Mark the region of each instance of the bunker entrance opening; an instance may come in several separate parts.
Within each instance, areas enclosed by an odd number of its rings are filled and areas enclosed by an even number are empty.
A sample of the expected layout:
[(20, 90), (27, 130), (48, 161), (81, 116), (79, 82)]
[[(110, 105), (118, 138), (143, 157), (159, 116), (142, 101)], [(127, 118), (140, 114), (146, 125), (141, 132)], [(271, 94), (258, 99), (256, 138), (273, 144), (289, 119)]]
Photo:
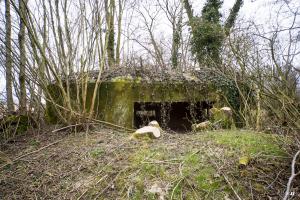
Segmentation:
[(212, 102), (203, 101), (199, 102), (134, 102), (134, 124), (135, 128), (139, 128), (146, 125), (151, 121), (156, 120), (160, 125), (164, 129), (171, 129), (172, 131), (184, 133), (192, 130), (192, 124), (201, 122), (209, 119), (209, 110), (212, 106)]

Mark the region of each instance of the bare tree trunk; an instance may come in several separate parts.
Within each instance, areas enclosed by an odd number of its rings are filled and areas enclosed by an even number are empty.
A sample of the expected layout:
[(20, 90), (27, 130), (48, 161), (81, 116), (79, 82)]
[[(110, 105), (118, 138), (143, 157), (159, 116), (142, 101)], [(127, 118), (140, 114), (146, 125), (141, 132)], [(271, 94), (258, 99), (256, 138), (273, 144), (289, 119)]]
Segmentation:
[(115, 4), (115, 0), (110, 0), (110, 4), (108, 6), (108, 0), (106, 0), (105, 3), (105, 8), (107, 25), (108, 43), (106, 50), (107, 50), (108, 64), (111, 68), (115, 66), (115, 62), (114, 47), (114, 22)]
[(182, 32), (182, 18), (183, 12), (182, 8), (184, 7), (181, 7), (181, 9), (178, 21), (177, 22), (175, 17), (174, 19), (173, 26), (173, 31), (172, 46), (171, 59), (172, 63), (172, 67), (175, 69), (179, 68), (178, 67), (178, 54), (180, 45), (180, 41)]
[(6, 58), (5, 62), (6, 74), (6, 89), (7, 101), (7, 105), (8, 111), (14, 111), (14, 107), (12, 85), (13, 74), (12, 73), (12, 54), (11, 49), (12, 51), (11, 38), (11, 21), (10, 6), (10, 2), (9, 0), (5, 0), (5, 14), (6, 24), (5, 22), (6, 30), (5, 42), (6, 50)]
[[(42, 50), (44, 55), (46, 54), (46, 50), (47, 34), (47, 21), (46, 8), (45, 1), (43, 1), (43, 22), (42, 39)], [(40, 121), (42, 117), (41, 113), (42, 111), (42, 103), (41, 105), (43, 93), (43, 88), (40, 86), (38, 86), (38, 91), (39, 97), (38, 95), (37, 110), (37, 119)], [(39, 67), (38, 65), (39, 75), (40, 79), (46, 82), (45, 71), (46, 67), (46, 63), (44, 58), (43, 58)]]
[(26, 79), (25, 74), (26, 58), (25, 39), (25, 26), (24, 22), (26, 19), (26, 10), (27, 0), (21, 0), (23, 1), (19, 1), (19, 7), (20, 27), (19, 34), (18, 36), (20, 53), (19, 68), (19, 78), (20, 90), (19, 107), (21, 114), (25, 114), (26, 112), (26, 90), (25, 81)]
[(122, 25), (122, 20), (123, 12), (125, 1), (121, 0), (119, 0), (118, 9), (119, 9), (118, 20), (118, 33), (117, 37), (116, 52), (116, 65), (119, 66), (120, 64), (120, 55), (121, 41)]

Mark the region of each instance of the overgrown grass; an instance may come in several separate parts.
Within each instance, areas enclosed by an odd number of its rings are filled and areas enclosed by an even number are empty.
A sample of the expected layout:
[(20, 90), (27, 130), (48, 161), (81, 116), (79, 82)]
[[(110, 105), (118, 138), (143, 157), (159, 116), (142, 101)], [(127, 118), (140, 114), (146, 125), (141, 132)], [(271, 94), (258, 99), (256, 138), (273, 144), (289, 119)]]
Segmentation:
[(257, 132), (245, 130), (226, 130), (222, 131), (216, 131), (208, 132), (203, 135), (203, 139), (207, 141), (211, 141), (222, 146), (238, 153), (253, 155), (259, 154), (259, 153), (268, 155), (279, 156), (284, 156), (285, 154), (284, 150), (281, 148), (280, 144), (283, 142), (279, 139), (283, 139), (278, 136), (279, 135), (271, 134), (257, 133)]
[[(161, 183), (161, 189), (166, 192), (165, 196), (169, 199), (222, 199), (231, 196), (232, 192), (230, 188), (216, 168), (210, 161), (210, 159), (216, 159), (214, 155), (210, 155), (205, 147), (198, 149), (197, 146), (187, 146), (185, 152), (179, 154), (173, 151), (170, 151), (161, 146), (157, 147), (150, 144), (140, 148), (130, 157), (130, 169), (119, 180), (119, 186), (123, 185), (127, 185), (127, 191), (130, 186), (130, 199), (158, 199), (158, 194), (149, 193), (149, 188), (157, 182)], [(275, 156), (281, 156), (285, 154), (279, 144), (278, 136), (250, 131), (229, 130), (227, 131), (213, 131), (190, 136), (195, 138), (195, 143), (200, 141), (205, 146), (208, 141), (210, 146), (214, 151), (217, 148), (224, 153), (225, 158), (231, 159), (245, 154), (253, 156), (261, 154)], [(232, 168), (233, 173), (238, 173), (237, 165)], [(243, 187), (237, 187), (238, 192), (245, 191)]]
[[(44, 150), (36, 152), (31, 162), (18, 161), (2, 170), (3, 176), (2, 180), (4, 184), (0, 185), (2, 193), (7, 199), (11, 199), (11, 191), (18, 191), (18, 188), (22, 188), (22, 192), (17, 194), (24, 199), (36, 198), (34, 193), (39, 194), (37, 198), (44, 199), (51, 197), (58, 197), (66, 196), (72, 199), (123, 199), (159, 199), (161, 194), (166, 199), (235, 199), (232, 189), (224, 178), (226, 177), (242, 199), (251, 199), (252, 191), (255, 199), (265, 199), (269, 195), (282, 194), (282, 186), (288, 178), (285, 173), (277, 174), (281, 170), (287, 168), (289, 163), (283, 147), (284, 137), (270, 134), (256, 133), (252, 131), (234, 130), (215, 131), (186, 134), (166, 134), (155, 140), (129, 140), (130, 135), (124, 133), (116, 134), (106, 130), (98, 134), (88, 134), (70, 135), (63, 141)], [(23, 154), (16, 150), (24, 149), (24, 153), (29, 152), (51, 143), (51, 141), (45, 141), (41, 138), (29, 139), (25, 144), (17, 143), (13, 146), (16, 151), (13, 158)], [(250, 162), (241, 168), (239, 163), (240, 157), (248, 157), (251, 156)], [(28, 192), (28, 185), (34, 189)], [(42, 187), (49, 190), (35, 190)], [(22, 180), (26, 179), (26, 185)]]
[(132, 155), (130, 160), (131, 164), (130, 169), (120, 178), (118, 183), (120, 188), (125, 184), (131, 185), (131, 199), (158, 199), (158, 194), (149, 193), (149, 188), (154, 184), (160, 182), (163, 190), (166, 190), (166, 195), (168, 199), (180, 199), (184, 198), (191, 199), (198, 199), (203, 196), (218, 198), (223, 198), (227, 195), (228, 191), (223, 179), (216, 171), (211, 164), (207, 162), (206, 158), (201, 151), (187, 152), (182, 155), (176, 155), (176, 152), (168, 151), (163, 148), (157, 148), (153, 149), (150, 148), (146, 149), (140, 149), (133, 155)]

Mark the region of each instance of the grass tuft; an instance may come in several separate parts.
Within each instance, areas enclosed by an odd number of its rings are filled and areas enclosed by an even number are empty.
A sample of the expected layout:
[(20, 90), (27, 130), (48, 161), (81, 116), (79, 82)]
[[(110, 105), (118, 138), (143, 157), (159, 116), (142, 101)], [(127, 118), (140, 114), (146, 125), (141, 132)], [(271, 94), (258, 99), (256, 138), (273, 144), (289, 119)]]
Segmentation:
[(209, 140), (228, 148), (238, 153), (251, 155), (255, 155), (259, 153), (276, 156), (281, 156), (285, 155), (285, 153), (278, 143), (278, 135), (259, 133), (252, 131), (231, 130), (229, 131), (219, 131), (209, 132), (204, 136), (206, 140)]

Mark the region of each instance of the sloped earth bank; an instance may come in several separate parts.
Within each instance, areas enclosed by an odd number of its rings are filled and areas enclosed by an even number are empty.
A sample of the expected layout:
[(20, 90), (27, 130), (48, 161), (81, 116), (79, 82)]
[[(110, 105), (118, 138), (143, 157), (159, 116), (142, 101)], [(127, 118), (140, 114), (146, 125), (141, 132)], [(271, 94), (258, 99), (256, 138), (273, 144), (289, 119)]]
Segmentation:
[[(2, 145), (1, 150), (11, 158), (16, 158), (27, 153), (34, 152), (1, 169), (0, 186), (0, 199), (237, 199), (237, 195), (242, 199), (282, 199), (286, 183), (290, 172), (289, 167), (290, 159), (284, 151), (281, 144), (285, 143), (281, 137), (248, 131), (224, 131), (186, 134), (174, 134), (164, 133), (161, 139), (144, 141), (130, 139), (129, 134), (108, 129), (98, 128), (88, 133), (74, 133), (66, 135), (66, 133), (49, 133), (36, 136), (18, 137), (14, 143)], [(239, 167), (238, 161), (241, 156), (251, 157), (251, 161), (247, 167)], [(47, 148), (40, 149), (50, 144)], [(298, 190), (295, 194), (300, 194)], [(297, 189), (297, 185), (293, 187)]]

